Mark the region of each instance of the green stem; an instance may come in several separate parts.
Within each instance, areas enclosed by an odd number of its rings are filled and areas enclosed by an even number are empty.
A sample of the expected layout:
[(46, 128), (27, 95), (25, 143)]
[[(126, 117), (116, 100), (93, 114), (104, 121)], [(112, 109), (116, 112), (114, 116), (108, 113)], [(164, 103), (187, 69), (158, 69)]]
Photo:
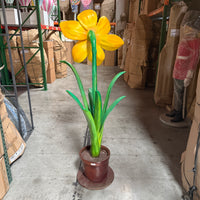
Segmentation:
[(91, 42), (92, 48), (92, 93), (94, 105), (95, 105), (95, 94), (97, 90), (97, 72), (96, 57), (97, 52), (96, 47), (96, 37), (94, 31), (90, 30), (88, 34), (88, 36)]

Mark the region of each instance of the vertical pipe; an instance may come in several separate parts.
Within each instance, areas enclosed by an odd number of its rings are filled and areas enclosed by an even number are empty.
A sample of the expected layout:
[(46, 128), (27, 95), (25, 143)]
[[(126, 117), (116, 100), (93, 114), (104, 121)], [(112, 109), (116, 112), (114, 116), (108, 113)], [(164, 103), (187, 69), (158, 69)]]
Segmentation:
[(39, 0), (36, 0), (36, 4), (37, 18), (38, 29), (39, 39), (39, 44), (41, 59), (42, 70), (43, 76), (43, 80), (44, 90), (47, 90), (46, 72), (45, 67), (44, 53), (43, 50), (43, 41), (42, 37), (41, 24), (40, 12), (39, 7)]
[(5, 139), (2, 125), (1, 116), (0, 119), (0, 130), (1, 134), (0, 135), (2, 139), (4, 152), (4, 157), (6, 169), (8, 179), (9, 183), (10, 184), (12, 180), (12, 176), (10, 168), (9, 160), (7, 151)]
[[(1, 74), (3, 78), (2, 80), (2, 84), (8, 85), (10, 84), (9, 80), (10, 82), (9, 73), (7, 67), (6, 57), (5, 52), (5, 47), (3, 39), (3, 36), (0, 36), (0, 40), (1, 56), (2, 59), (1, 60), (3, 65), (5, 66), (3, 70), (2, 69), (2, 74)], [(2, 34), (2, 29), (0, 25), (0, 34)]]
[(141, 6), (141, 4), (142, 0), (139, 0), (139, 4), (138, 15), (140, 14)]
[(21, 133), (21, 121), (20, 117), (19, 106), (17, 92), (16, 82), (15, 78), (15, 74), (13, 66), (12, 56), (10, 43), (9, 38), (9, 34), (7, 22), (5, 11), (5, 9), (4, 0), (1, 0), (2, 8), (3, 15), (5, 27), (6, 37), (8, 49), (9, 56), (11, 68), (12, 79), (14, 87), (12, 88), (14, 88), (14, 92), (16, 100), (17, 113), (19, 125), (19, 129)]
[(22, 55), (24, 66), (25, 77), (27, 92), (28, 95), (29, 109), (31, 121), (32, 131), (34, 128), (33, 117), (32, 113), (32, 109), (30, 96), (30, 92), (28, 78), (27, 67), (25, 57), (24, 51), (24, 47), (22, 33), (22, 28), (20, 15), (19, 10), (19, 2), (17, 1), (16, 0), (17, 12), (19, 24), (20, 34), (21, 43), (22, 51)]
[[(0, 82), (0, 86), (1, 84), (6, 85), (5, 75), (4, 74), (3, 70), (4, 69), (0, 70), (0, 79), (1, 77)], [(0, 68), (3, 67), (3, 62), (2, 57), (1, 55), (0, 57)], [(2, 56), (2, 53), (0, 49), (0, 53)], [(1, 37), (1, 36), (0, 35), (0, 37)]]
[[(58, 16), (58, 23), (59, 25), (61, 20), (60, 9), (60, 4), (59, 0), (57, 0)], [(62, 35), (61, 37), (61, 31), (59, 31), (59, 35), (61, 40), (62, 38), (61, 39)], [(64, 20), (64, 15), (63, 18)]]

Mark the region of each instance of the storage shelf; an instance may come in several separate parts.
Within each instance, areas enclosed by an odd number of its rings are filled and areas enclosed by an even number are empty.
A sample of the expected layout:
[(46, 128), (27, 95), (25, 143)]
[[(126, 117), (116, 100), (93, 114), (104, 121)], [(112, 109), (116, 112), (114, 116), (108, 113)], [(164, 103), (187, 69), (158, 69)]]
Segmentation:
[[(56, 27), (52, 26), (41, 25), (41, 29), (44, 30), (53, 30), (60, 31), (60, 27)], [(21, 29), (26, 30), (32, 29), (36, 29), (39, 27), (36, 25), (23, 25), (23, 28)], [(8, 29), (12, 30), (16, 30), (20, 27), (17, 25), (8, 25)], [(3, 30), (5, 28), (2, 24), (1, 27)]]

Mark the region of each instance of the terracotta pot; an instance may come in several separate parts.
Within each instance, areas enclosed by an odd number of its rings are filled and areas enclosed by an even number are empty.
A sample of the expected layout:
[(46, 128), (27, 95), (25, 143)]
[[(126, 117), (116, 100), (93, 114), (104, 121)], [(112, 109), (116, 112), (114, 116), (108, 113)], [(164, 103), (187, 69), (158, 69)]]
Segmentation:
[[(83, 163), (83, 172), (86, 177), (93, 182), (100, 182), (104, 180), (107, 176), (108, 172), (109, 165), (108, 167), (110, 155), (110, 151), (107, 147), (103, 146), (101, 146), (101, 151), (106, 151), (107, 155), (101, 160), (96, 162), (97, 158), (94, 158), (90, 155), (90, 146), (85, 146), (87, 147), (82, 148), (79, 154), (81, 159)], [(86, 154), (89, 155), (88, 158), (83, 158), (84, 154), (85, 151), (89, 152), (89, 153)]]

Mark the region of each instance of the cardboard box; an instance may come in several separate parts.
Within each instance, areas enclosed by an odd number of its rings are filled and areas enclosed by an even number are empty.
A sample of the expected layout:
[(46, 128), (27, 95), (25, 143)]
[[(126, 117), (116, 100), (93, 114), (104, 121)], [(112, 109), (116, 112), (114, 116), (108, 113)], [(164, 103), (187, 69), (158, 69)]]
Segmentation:
[[(41, 24), (44, 25), (48, 26), (49, 25), (48, 18), (49, 20), (48, 13), (46, 11), (42, 10), (40, 10), (40, 14)], [(33, 25), (37, 25), (37, 16), (35, 11), (30, 17), (30, 24)]]
[[(5, 8), (5, 11), (7, 23), (9, 25), (17, 25), (19, 24), (17, 12), (17, 9), (13, 8)], [(4, 24), (4, 19), (2, 9), (0, 9), (1, 23), (2, 24)], [(21, 13), (19, 10), (20, 18), (21, 20)]]
[(43, 42), (43, 46), (47, 55), (48, 61), (48, 66), (46, 76), (47, 74), (47, 83), (51, 83), (55, 81), (56, 79), (55, 69), (54, 54), (53, 46), (54, 42), (50, 40), (49, 41), (45, 41)]
[(53, 83), (56, 79), (55, 68), (51, 69), (48, 68), (47, 71), (47, 83)]
[(4, 195), (6, 194), (9, 188), (9, 184), (6, 170), (5, 161), (3, 156), (1, 159), (0, 157), (0, 199), (3, 199)]
[(6, 145), (10, 165), (12, 163), (20, 157), (24, 152), (26, 145), (22, 138), (17, 129), (13, 123), (8, 116), (8, 115), (5, 104), (2, 100), (3, 100), (3, 96), (0, 91), (0, 115), (2, 123), (3, 129)]
[(115, 59), (116, 51), (105, 51), (105, 59), (103, 65), (106, 66), (115, 66)]
[(72, 51), (73, 45), (74, 47), (74, 42), (71, 40), (67, 40), (69, 41), (65, 41), (63, 42), (67, 52), (67, 61), (72, 64), (73, 64)]

